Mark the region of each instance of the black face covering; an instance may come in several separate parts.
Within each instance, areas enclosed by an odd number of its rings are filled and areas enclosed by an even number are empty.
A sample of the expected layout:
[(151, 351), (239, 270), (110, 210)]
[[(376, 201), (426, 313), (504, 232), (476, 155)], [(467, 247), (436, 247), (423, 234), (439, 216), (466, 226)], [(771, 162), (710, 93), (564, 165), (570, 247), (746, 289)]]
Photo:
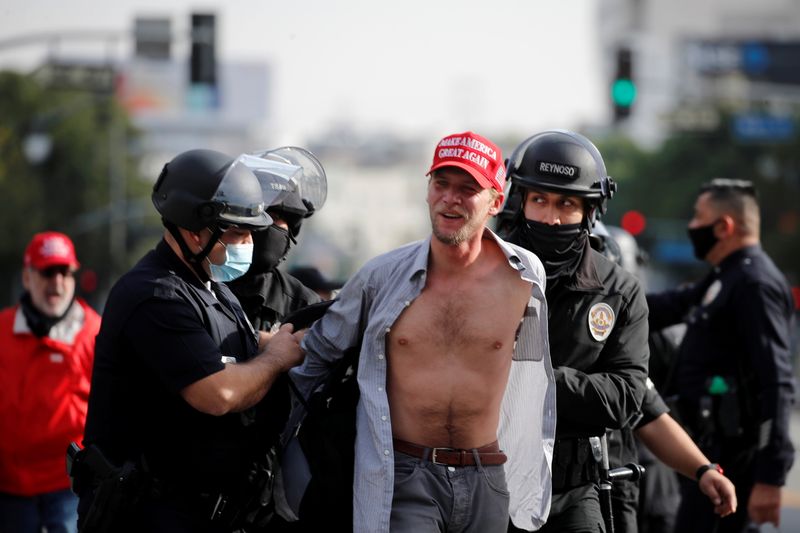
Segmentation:
[(583, 223), (560, 225), (551, 225), (526, 219), (519, 227), (522, 245), (536, 254), (544, 265), (548, 279), (564, 276), (570, 276), (576, 271), (585, 248), (588, 243), (588, 234)]
[[(25, 292), (20, 299), (20, 306), (27, 323), (33, 335), (39, 338), (47, 336), (53, 326), (62, 320), (72, 307), (72, 303), (67, 307), (65, 312), (61, 316), (55, 317), (48, 316), (40, 312), (33, 304), (30, 293)], [(73, 294), (73, 303), (75, 298)]]
[(249, 272), (254, 273), (268, 272), (276, 268), (288, 253), (294, 240), (291, 236), (289, 230), (282, 228), (273, 224), (263, 231), (252, 232), (254, 247), (252, 263)]
[(695, 257), (700, 260), (704, 260), (710, 251), (718, 241), (717, 237), (714, 234), (714, 227), (718, 221), (715, 221), (708, 225), (696, 228), (690, 228), (687, 230), (693, 249)]

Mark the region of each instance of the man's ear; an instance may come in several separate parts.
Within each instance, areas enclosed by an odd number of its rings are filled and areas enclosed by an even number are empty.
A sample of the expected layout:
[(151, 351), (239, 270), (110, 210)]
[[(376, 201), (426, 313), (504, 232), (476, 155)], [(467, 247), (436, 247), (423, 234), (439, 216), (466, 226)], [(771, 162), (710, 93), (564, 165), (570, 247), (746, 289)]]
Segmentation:
[(504, 193), (499, 193), (494, 197), (489, 209), (489, 216), (496, 216), (500, 211), (504, 203), (504, 197), (505, 199)]
[(185, 242), (190, 245), (194, 244), (202, 249), (204, 246), (200, 232), (195, 232), (188, 230), (184, 228), (178, 228), (183, 237)]
[(715, 232), (718, 238), (723, 239), (730, 237), (736, 233), (736, 223), (734, 219), (729, 215), (722, 215), (716, 223)]

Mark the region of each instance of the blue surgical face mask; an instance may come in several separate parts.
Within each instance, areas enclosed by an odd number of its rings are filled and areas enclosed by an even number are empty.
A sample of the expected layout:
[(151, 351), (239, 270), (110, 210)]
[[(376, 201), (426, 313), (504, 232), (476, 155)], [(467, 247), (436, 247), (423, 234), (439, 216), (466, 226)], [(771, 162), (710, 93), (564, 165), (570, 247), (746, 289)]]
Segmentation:
[(248, 270), (252, 262), (253, 252), (253, 243), (237, 244), (227, 244), (221, 243), (225, 247), (226, 253), (226, 257), (225, 262), (221, 265), (214, 264), (209, 261), (211, 279), (216, 282), (228, 282), (236, 279), (244, 275)]

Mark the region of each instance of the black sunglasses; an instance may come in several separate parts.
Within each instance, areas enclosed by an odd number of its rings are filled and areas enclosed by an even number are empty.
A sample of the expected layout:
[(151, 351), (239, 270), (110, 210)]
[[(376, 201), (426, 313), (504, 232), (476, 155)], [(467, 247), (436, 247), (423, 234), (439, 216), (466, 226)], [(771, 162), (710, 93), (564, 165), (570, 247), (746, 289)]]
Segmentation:
[(70, 277), (74, 274), (74, 270), (70, 266), (66, 265), (57, 265), (38, 270), (39, 274), (43, 277), (49, 279), (53, 278), (60, 273), (64, 277)]

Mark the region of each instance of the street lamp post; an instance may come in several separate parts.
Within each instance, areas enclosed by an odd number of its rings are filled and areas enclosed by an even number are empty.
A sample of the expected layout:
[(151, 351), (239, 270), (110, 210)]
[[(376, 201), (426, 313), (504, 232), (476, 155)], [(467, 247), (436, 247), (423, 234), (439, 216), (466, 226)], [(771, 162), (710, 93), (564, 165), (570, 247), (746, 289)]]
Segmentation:
[(113, 96), (109, 96), (109, 143), (108, 147), (109, 161), (109, 250), (112, 268), (110, 275), (109, 285), (113, 283), (113, 279), (124, 267), (127, 245), (127, 205), (125, 159), (126, 135), (124, 122), (115, 114)]

